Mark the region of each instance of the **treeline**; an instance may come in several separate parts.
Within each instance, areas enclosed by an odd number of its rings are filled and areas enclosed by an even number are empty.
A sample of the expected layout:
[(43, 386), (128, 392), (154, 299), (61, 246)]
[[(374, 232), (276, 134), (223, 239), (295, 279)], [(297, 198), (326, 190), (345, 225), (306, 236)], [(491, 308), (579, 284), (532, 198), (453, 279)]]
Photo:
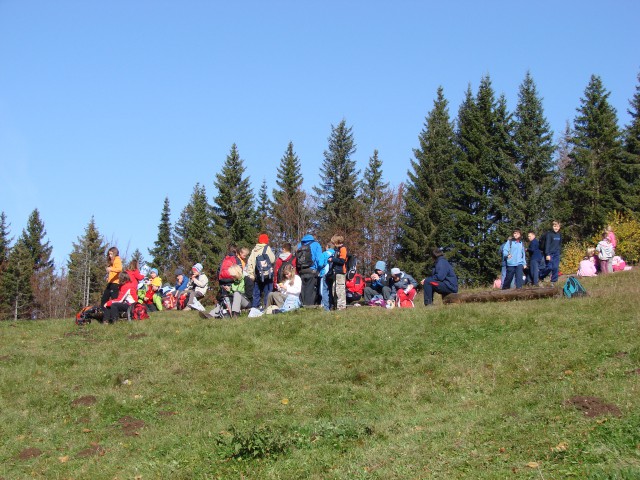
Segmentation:
[[(276, 247), (287, 241), (295, 244), (310, 231), (323, 243), (336, 233), (344, 234), (348, 248), (359, 256), (361, 267), (367, 273), (379, 258), (420, 278), (428, 271), (428, 250), (439, 245), (455, 267), (463, 285), (490, 284), (500, 267), (498, 247), (515, 228), (542, 233), (553, 217), (561, 220), (565, 239), (586, 240), (603, 227), (608, 214), (615, 211), (637, 216), (640, 208), (640, 80), (629, 103), (630, 124), (620, 128), (616, 110), (609, 104), (609, 93), (598, 76), (591, 76), (572, 124), (568, 124), (557, 142), (544, 114), (542, 99), (529, 73), (520, 85), (517, 106), (510, 112), (504, 96), (496, 96), (489, 76), (483, 77), (475, 94), (469, 87), (455, 119), (451, 117), (443, 89), (439, 89), (419, 136), (406, 182), (394, 187), (384, 181), (383, 161), (374, 149), (363, 173), (357, 168), (355, 135), (345, 119), (331, 129), (317, 185), (309, 192), (304, 191), (300, 160), (289, 142), (276, 171), (275, 188), (269, 193), (265, 178), (256, 194), (252, 188), (237, 146), (233, 145), (213, 183), (211, 202), (204, 184), (195, 184), (190, 200), (172, 225), (169, 197), (163, 202), (157, 238), (146, 259), (138, 250), (130, 256), (157, 267), (164, 279), (171, 281), (173, 268), (201, 262), (209, 272), (215, 271), (229, 245), (254, 246), (259, 232), (267, 232)], [(0, 313), (3, 318), (66, 317), (84, 305), (97, 301), (104, 286), (105, 241), (92, 219), (76, 242), (64, 268), (55, 271), (39, 210), (34, 210), (24, 231), (13, 245), (6, 214), (0, 216)]]

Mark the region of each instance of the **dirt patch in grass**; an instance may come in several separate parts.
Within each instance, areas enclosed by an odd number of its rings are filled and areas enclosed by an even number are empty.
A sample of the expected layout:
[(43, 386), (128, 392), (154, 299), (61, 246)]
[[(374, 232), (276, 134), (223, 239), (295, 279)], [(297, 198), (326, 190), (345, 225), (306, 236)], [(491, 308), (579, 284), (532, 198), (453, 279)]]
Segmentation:
[(627, 374), (631, 375), (635, 374), (636, 375), (640, 375), (640, 368), (638, 368), (627, 372)]
[(121, 425), (123, 433), (127, 436), (135, 436), (139, 435), (138, 430), (145, 426), (145, 422), (141, 420), (134, 418), (130, 416), (126, 416), (119, 419), (118, 422)]
[(31, 447), (23, 450), (19, 453), (18, 458), (20, 460), (29, 460), (35, 458), (39, 456), (43, 453), (40, 449)]
[(78, 452), (76, 456), (80, 458), (84, 458), (96, 455), (103, 456), (105, 453), (105, 449), (97, 443), (92, 443), (90, 447)]
[(131, 334), (127, 337), (132, 340), (144, 338), (148, 336), (148, 335), (144, 333), (141, 333), (137, 334)]
[(176, 411), (159, 411), (158, 414), (161, 417), (170, 417), (178, 414), (178, 412)]
[(88, 396), (83, 396), (76, 399), (72, 401), (71, 405), (74, 406), (89, 406), (95, 404), (97, 401), (96, 397), (92, 395), (86, 395)]
[(84, 416), (77, 419), (77, 423), (86, 424), (91, 422), (91, 421), (90, 417), (86, 416)]
[(624, 351), (618, 351), (620, 352), (616, 352), (613, 356), (616, 358), (623, 358), (628, 357), (629, 353)]
[(11, 356), (7, 355), (4, 355), (0, 356), (0, 361), (2, 361), (2, 362), (11, 360)]
[(576, 396), (567, 400), (565, 404), (576, 408), (584, 413), (584, 415), (591, 418), (599, 416), (608, 415), (619, 417), (621, 416), (621, 411), (616, 405), (607, 403), (603, 400), (596, 397), (580, 396)]

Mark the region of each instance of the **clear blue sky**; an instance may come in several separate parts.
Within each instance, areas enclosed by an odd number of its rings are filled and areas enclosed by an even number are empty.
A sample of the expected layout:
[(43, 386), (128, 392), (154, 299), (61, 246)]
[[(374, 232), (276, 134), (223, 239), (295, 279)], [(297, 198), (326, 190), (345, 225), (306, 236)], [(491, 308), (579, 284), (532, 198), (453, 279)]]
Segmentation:
[(634, 93), (640, 66), (638, 27), (640, 2), (634, 1), (418, 1), (246, 1), (242, 2), (135, 0), (88, 1), (74, 0), (0, 0), (0, 210), (7, 214), (13, 236), (18, 237), (34, 207), (39, 209), (58, 265), (64, 262), (92, 215), (105, 238), (131, 254), (136, 247), (146, 256), (155, 239), (164, 197), (169, 196), (174, 222), (199, 181), (213, 196), (213, 180), (235, 142), (256, 192), (264, 178), (272, 190), (278, 165), (290, 140), (301, 161), (306, 190), (317, 184), (330, 129), (344, 118), (354, 131), (357, 164), (363, 170), (374, 150), (378, 148), (386, 179), (395, 185), (405, 181), (412, 154), (439, 85), (443, 86), (453, 119), (469, 83), (475, 93), (481, 76), (490, 74), (496, 94), (505, 93), (510, 111), (516, 107), (518, 87), (529, 69), (543, 98), (546, 115), (557, 137), (574, 115), (591, 74), (601, 75), (622, 125), (628, 124), (627, 103)]

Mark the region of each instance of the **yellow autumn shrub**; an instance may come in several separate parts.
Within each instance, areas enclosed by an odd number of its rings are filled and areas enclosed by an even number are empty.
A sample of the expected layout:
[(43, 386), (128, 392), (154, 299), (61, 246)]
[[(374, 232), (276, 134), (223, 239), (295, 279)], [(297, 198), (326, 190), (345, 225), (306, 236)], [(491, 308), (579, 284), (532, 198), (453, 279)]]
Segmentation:
[[(607, 225), (611, 225), (616, 236), (617, 242), (615, 253), (624, 259), (627, 264), (637, 264), (640, 260), (640, 223), (637, 219), (614, 210), (607, 219)], [(592, 239), (594, 247), (602, 238), (602, 233), (598, 232)], [(607, 226), (603, 226), (603, 232)]]
[(579, 263), (585, 256), (587, 247), (592, 245), (584, 242), (570, 241), (563, 246), (561, 256), (559, 269), (562, 274), (569, 275), (576, 274), (579, 268)]

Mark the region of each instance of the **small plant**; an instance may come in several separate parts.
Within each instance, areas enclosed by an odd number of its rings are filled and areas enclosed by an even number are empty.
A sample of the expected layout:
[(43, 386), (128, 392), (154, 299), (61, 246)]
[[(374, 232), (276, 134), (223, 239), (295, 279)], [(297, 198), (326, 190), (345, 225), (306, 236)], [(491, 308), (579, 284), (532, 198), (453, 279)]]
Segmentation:
[(225, 458), (240, 458), (252, 459), (274, 457), (288, 452), (299, 440), (298, 435), (290, 433), (281, 428), (265, 426), (256, 426), (252, 427), (247, 430), (239, 429), (232, 426), (227, 433), (216, 436), (216, 444), (221, 447)]

